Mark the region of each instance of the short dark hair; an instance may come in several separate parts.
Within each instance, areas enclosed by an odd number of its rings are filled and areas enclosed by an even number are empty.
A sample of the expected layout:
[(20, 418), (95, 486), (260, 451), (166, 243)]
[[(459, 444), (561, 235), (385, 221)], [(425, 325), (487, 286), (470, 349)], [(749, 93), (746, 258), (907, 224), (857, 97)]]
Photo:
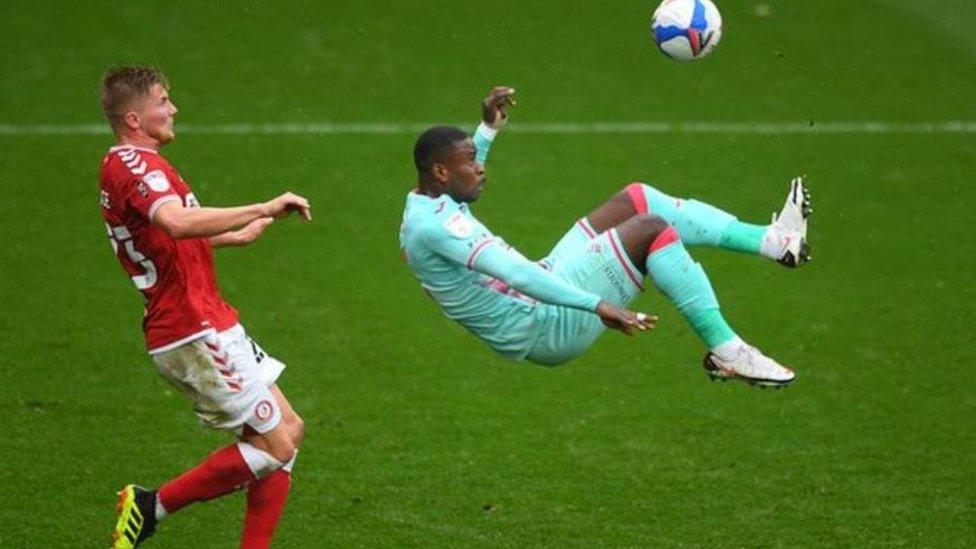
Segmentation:
[(164, 74), (158, 69), (154, 67), (124, 66), (109, 69), (102, 78), (102, 95), (101, 104), (103, 112), (114, 131), (121, 127), (123, 118), (126, 112), (135, 100), (150, 93), (153, 86), (158, 83), (168, 90), (168, 82)]
[(470, 137), (468, 133), (456, 127), (448, 126), (436, 126), (428, 129), (419, 136), (415, 144), (413, 153), (415, 166), (419, 175), (427, 174), (435, 162), (442, 160), (453, 145)]

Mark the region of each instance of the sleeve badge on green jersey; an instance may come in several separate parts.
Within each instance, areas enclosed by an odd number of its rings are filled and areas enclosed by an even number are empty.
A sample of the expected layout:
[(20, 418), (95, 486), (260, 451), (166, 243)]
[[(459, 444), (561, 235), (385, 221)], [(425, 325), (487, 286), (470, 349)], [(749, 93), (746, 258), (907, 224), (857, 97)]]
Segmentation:
[(457, 212), (443, 223), (444, 228), (453, 236), (460, 239), (465, 239), (471, 236), (474, 228), (470, 220), (461, 212)]

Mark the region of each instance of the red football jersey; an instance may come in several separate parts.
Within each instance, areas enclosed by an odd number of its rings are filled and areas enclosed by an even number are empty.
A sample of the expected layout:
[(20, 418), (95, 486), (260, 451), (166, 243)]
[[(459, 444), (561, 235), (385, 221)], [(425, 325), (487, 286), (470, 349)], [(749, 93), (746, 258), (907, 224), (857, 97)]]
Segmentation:
[(237, 324), (237, 311), (221, 298), (217, 285), (211, 245), (208, 238), (174, 239), (150, 221), (158, 206), (170, 201), (179, 201), (186, 207), (199, 207), (199, 203), (186, 183), (168, 161), (151, 149), (128, 146), (117, 146), (110, 149), (102, 160), (100, 173), (101, 209), (113, 248), (124, 269), (144, 296), (146, 303), (143, 325), (149, 351), (157, 352), (169, 349), (196, 338), (211, 330), (222, 331)]

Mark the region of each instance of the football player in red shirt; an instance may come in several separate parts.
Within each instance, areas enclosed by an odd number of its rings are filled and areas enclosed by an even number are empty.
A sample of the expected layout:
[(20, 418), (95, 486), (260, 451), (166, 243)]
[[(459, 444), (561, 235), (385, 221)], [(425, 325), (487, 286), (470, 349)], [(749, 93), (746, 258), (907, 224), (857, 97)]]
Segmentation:
[(203, 425), (235, 433), (239, 441), (215, 452), (195, 467), (151, 490), (128, 484), (119, 494), (118, 520), (113, 533), (114, 548), (133, 548), (153, 534), (158, 521), (190, 504), (225, 495), (246, 486), (247, 500), (241, 547), (268, 547), (290, 489), (290, 474), (303, 433), (303, 423), (275, 382), (285, 366), (262, 350), (238, 323), (236, 310), (222, 299), (217, 288), (212, 252), (212, 247), (245, 245), (256, 240), (274, 220), (296, 212), (303, 220), (311, 220), (309, 201), (289, 191), (267, 202), (227, 208), (202, 207), (181, 176), (158, 151), (174, 139), (173, 121), (177, 110), (171, 101), (165, 76), (155, 68), (123, 67), (108, 72), (102, 82), (102, 107), (118, 142), (105, 155), (100, 166), (101, 209), (111, 243), (119, 261), (145, 299), (144, 327), (148, 351), (161, 375), (188, 398)]

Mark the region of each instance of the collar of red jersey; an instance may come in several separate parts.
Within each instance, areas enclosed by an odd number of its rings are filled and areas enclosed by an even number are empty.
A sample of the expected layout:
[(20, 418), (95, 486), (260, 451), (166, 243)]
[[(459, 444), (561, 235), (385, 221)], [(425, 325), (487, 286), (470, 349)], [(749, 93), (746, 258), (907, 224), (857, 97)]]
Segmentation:
[(149, 148), (141, 147), (130, 145), (117, 145), (109, 148), (108, 152), (110, 153), (125, 149), (129, 149), (156, 154), (158, 154), (158, 151)]

